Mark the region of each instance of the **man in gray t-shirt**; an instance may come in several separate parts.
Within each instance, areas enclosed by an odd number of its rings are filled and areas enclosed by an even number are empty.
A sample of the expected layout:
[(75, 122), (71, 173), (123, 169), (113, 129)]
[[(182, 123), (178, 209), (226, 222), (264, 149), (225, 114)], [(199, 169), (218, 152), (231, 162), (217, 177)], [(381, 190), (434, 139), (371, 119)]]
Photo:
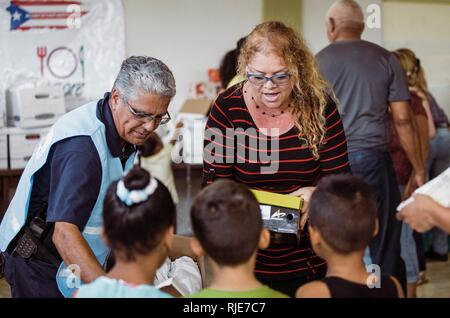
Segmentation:
[(386, 150), (389, 142), (388, 129), (389, 121), (388, 112), (389, 102), (408, 101), (410, 97), (404, 72), (395, 56), (380, 46), (363, 40), (345, 40), (332, 43), (316, 55), (323, 75), (330, 82), (339, 101), (339, 108), (347, 139), (349, 153), (362, 149), (378, 148)]
[(378, 233), (371, 242), (365, 258), (366, 265), (378, 264), (382, 272), (397, 277), (405, 288), (405, 266), (400, 257), (400, 243), (401, 223), (395, 219), (396, 207), (400, 201), (400, 194), (388, 148), (389, 139), (388, 130), (390, 114), (401, 144), (414, 169), (413, 178), (416, 185), (422, 185), (424, 181), (424, 167), (417, 143), (417, 136), (413, 129), (409, 100), (409, 94), (404, 72), (395, 57), (380, 46), (360, 39), (364, 28), (364, 16), (360, 7), (354, 0), (338, 0), (330, 8), (327, 14), (327, 36), (331, 43), (316, 55), (321, 72), (330, 83), (336, 95), (348, 143), (349, 161), (353, 174), (360, 176), (374, 191), (378, 205), (378, 216), (379, 228)]

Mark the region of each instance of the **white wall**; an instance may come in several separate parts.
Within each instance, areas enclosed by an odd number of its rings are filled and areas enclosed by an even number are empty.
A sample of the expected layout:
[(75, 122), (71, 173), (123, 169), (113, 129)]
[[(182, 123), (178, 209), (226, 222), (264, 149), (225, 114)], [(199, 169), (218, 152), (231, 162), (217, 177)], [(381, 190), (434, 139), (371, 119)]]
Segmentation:
[(403, 47), (412, 49), (420, 59), (425, 71), (430, 90), (436, 98), (441, 106), (450, 114), (450, 4), (416, 3), (406, 3), (386, 2), (383, 9), (384, 15), (383, 24), (385, 47), (391, 51)]
[(191, 0), (187, 1), (175, 0), (123, 0), (125, 12), (127, 56), (134, 55), (149, 55), (160, 59), (167, 64), (174, 74), (177, 85), (177, 94), (169, 109), (172, 113), (178, 111), (188, 94), (189, 84), (193, 81), (207, 80), (207, 69), (218, 67), (222, 56), (229, 50), (234, 48), (238, 39), (247, 34), (261, 21), (262, 9), (262, 0)]
[[(326, 34), (326, 28), (325, 19), (328, 9), (335, 0), (303, 0), (302, 15), (302, 33), (309, 45), (311, 50), (316, 53), (329, 44)], [(381, 28), (375, 28), (371, 29), (366, 25), (362, 38), (377, 44), (382, 45), (383, 41), (383, 34)], [(368, 13), (366, 12), (369, 5), (378, 5), (382, 10), (381, 0), (359, 0), (358, 2), (362, 8), (366, 18), (367, 18)]]

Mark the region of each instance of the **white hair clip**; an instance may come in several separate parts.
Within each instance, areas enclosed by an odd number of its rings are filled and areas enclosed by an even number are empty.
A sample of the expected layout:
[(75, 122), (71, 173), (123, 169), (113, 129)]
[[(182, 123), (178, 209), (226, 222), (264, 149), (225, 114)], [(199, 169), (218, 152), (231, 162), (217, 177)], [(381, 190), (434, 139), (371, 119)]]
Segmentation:
[(126, 188), (122, 180), (118, 181), (116, 193), (119, 198), (125, 205), (129, 206), (140, 203), (147, 200), (155, 191), (157, 187), (157, 182), (155, 178), (151, 177), (149, 183), (144, 189), (138, 190), (130, 190)]

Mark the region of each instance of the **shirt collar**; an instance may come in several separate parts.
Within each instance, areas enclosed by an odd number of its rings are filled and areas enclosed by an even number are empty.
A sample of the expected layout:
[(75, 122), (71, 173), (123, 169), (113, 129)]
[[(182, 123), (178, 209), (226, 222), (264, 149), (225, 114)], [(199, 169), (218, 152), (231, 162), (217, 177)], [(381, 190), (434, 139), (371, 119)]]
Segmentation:
[(105, 125), (106, 137), (107, 144), (112, 156), (114, 157), (118, 157), (121, 159), (127, 159), (136, 150), (135, 146), (123, 140), (119, 135), (117, 131), (109, 104), (109, 100), (111, 95), (108, 91), (101, 100), (100, 99), (97, 105), (97, 118)]

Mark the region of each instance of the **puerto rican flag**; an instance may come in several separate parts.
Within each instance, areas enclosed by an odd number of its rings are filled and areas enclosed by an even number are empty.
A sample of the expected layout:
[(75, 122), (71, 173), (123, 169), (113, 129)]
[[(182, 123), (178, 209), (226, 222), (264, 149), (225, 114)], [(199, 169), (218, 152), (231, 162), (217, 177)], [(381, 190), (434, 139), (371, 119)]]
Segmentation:
[(10, 30), (20, 30), (25, 31), (33, 29), (43, 29), (47, 28), (54, 29), (65, 29), (69, 28), (68, 20), (73, 20), (75, 16), (80, 18), (88, 13), (88, 11), (82, 9), (82, 3), (78, 1), (52, 0), (41, 1), (35, 0), (29, 0), (27, 1), (11, 1), (6, 10), (10, 13)]

